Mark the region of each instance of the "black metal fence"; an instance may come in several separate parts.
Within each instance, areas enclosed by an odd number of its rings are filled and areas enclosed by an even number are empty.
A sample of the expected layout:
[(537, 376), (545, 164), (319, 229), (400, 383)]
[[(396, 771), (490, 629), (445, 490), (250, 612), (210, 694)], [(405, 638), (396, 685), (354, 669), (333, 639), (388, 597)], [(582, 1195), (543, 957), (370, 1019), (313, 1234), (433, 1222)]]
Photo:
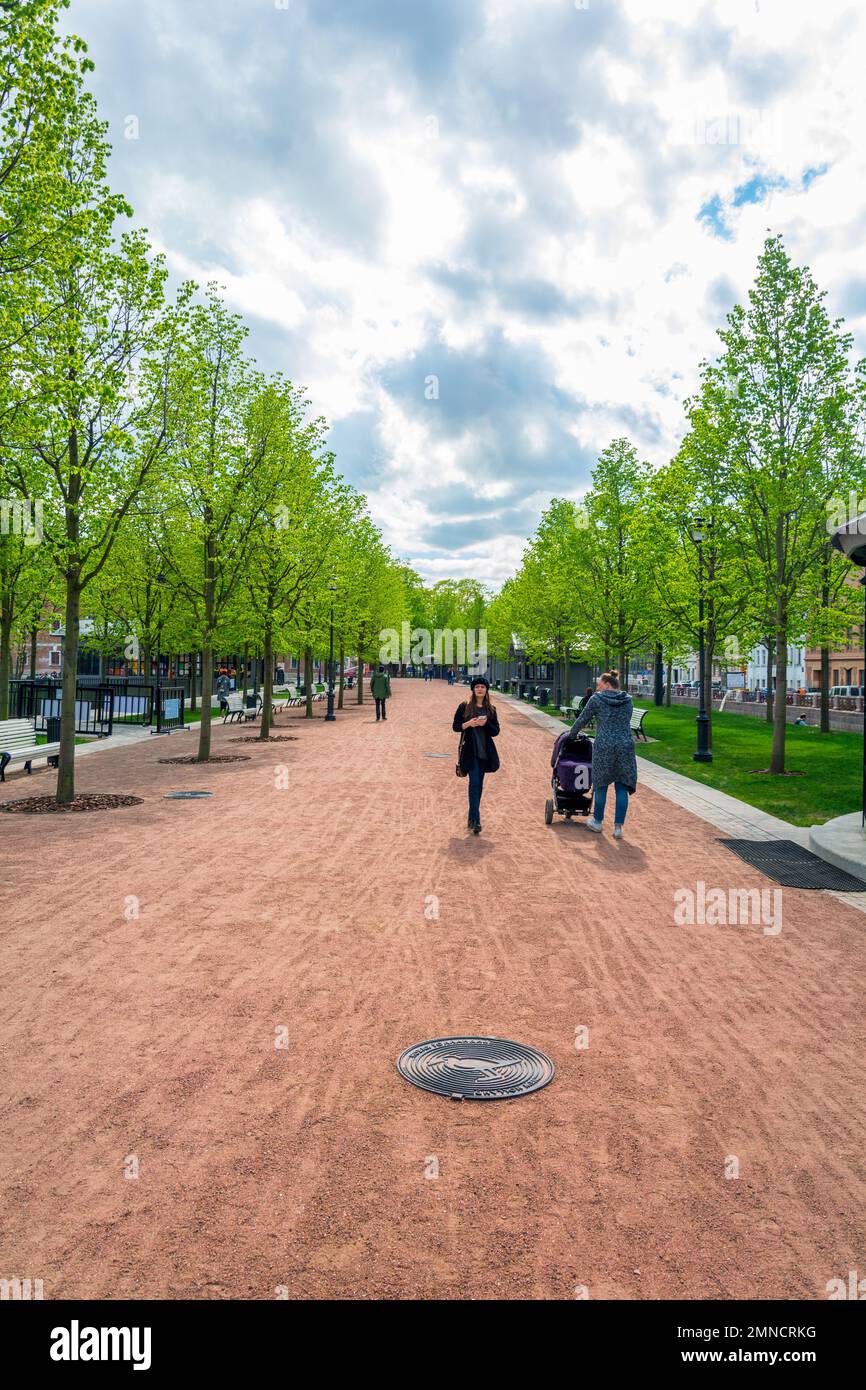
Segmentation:
[(114, 681), (110, 680), (104, 683), (114, 693), (114, 719), (125, 724), (148, 726), (153, 722), (154, 708), (154, 687), (141, 681), (132, 680)]
[[(13, 680), (10, 684), (10, 717), (31, 719), (36, 732), (48, 733), (48, 720), (59, 720), (61, 712), (62, 690), (59, 682), (52, 681), (44, 682)], [(114, 711), (114, 691), (106, 686), (80, 684), (76, 685), (75, 706), (75, 733), (108, 738), (113, 731)]]
[(185, 728), (185, 690), (180, 686), (160, 686), (155, 694), (157, 732), (161, 733)]

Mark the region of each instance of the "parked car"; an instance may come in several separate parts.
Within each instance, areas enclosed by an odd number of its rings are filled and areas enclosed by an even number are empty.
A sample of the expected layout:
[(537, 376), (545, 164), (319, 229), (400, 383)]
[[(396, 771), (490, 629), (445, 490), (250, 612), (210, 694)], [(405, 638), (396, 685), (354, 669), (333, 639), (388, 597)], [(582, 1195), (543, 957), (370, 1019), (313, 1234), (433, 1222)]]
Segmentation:
[(864, 687), (859, 685), (839, 685), (831, 687), (830, 692), (830, 697), (840, 697), (855, 698), (862, 697), (864, 693)]

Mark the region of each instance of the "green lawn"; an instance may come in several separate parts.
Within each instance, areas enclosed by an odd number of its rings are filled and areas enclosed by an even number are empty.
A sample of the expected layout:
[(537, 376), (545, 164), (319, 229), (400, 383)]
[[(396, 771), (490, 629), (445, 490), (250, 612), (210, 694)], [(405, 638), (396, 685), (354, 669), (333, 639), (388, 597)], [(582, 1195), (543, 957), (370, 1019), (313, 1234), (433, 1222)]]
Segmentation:
[[(639, 755), (727, 793), (795, 825), (812, 825), (862, 808), (863, 735), (848, 733), (821, 734), (814, 728), (788, 726), (786, 745), (786, 769), (806, 775), (778, 777), (751, 774), (752, 769), (766, 768), (770, 761), (771, 729), (763, 719), (737, 714), (713, 714), (713, 763), (700, 765), (691, 758), (696, 746), (696, 710), (682, 706), (656, 707), (647, 700), (635, 700), (635, 706), (649, 710), (643, 726), (648, 737), (659, 741), (638, 746)], [(558, 713), (549, 706), (547, 713)]]

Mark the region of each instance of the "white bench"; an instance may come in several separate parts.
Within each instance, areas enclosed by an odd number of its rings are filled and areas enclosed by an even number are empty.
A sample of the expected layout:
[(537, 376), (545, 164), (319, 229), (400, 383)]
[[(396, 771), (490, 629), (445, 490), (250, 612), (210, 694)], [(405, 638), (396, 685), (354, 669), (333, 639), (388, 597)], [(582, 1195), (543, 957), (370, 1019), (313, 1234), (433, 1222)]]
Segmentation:
[(243, 695), (239, 692), (231, 692), (225, 697), (227, 707), (224, 713), (223, 722), (233, 722), (255, 717), (255, 712), (246, 708)]
[(5, 782), (5, 769), (12, 762), (24, 761), (27, 774), (32, 772), (31, 762), (35, 758), (47, 757), (50, 764), (56, 765), (60, 747), (59, 742), (37, 744), (35, 728), (28, 719), (11, 719), (0, 722), (0, 783)]
[(648, 742), (648, 737), (643, 728), (643, 722), (648, 711), (644, 709), (634, 708), (630, 720), (630, 727), (636, 742), (639, 737)]

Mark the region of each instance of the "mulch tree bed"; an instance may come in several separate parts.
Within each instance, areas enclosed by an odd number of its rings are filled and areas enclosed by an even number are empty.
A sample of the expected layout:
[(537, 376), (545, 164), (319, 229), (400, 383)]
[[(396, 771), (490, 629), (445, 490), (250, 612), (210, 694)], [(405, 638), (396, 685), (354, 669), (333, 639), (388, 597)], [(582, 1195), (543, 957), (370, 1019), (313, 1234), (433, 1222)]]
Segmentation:
[(807, 776), (806, 772), (802, 770), (787, 770), (780, 773), (772, 773), (771, 769), (767, 768), (763, 769), (753, 769), (749, 770), (750, 775), (769, 775), (785, 777), (792, 777)]
[(193, 755), (157, 759), (160, 764), (173, 765), (200, 765), (204, 763), (227, 763), (250, 760), (248, 755), (234, 754), (230, 755), (214, 755), (206, 759), (199, 759)]
[(257, 736), (251, 735), (252, 736), (233, 738), (227, 741), (234, 743), (259, 744), (264, 742), (277, 743), (289, 741), (297, 741), (298, 736), (292, 735), (272, 735), (266, 741)]
[(69, 804), (59, 804), (53, 796), (43, 796), (23, 798), (0, 804), (0, 812), (30, 814), (85, 812), (122, 808), (143, 803), (141, 798), (131, 795), (94, 793), (78, 795)]

